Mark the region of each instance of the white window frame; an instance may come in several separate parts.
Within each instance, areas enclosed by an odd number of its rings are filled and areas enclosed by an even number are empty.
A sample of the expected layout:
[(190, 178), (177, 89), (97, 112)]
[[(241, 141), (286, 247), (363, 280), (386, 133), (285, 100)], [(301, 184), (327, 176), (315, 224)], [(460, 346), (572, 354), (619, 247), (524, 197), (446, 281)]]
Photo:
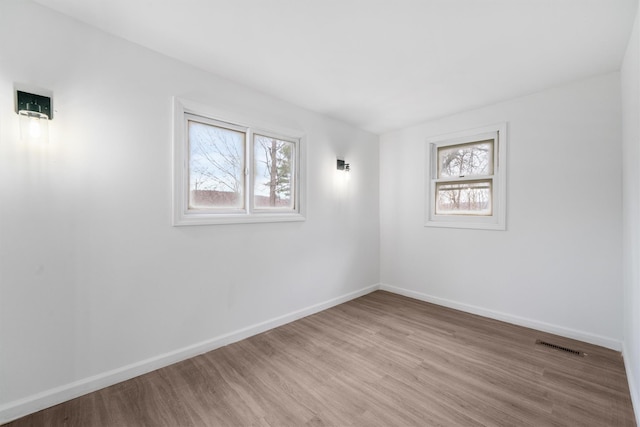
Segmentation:
[[(172, 222), (174, 226), (285, 222), (305, 220), (305, 158), (305, 132), (269, 125), (265, 126), (253, 120), (217, 111), (211, 107), (187, 100), (173, 97), (173, 163)], [(244, 209), (223, 209), (199, 210), (189, 209), (189, 150), (188, 131), (186, 123), (189, 116), (198, 116), (203, 122), (245, 132), (245, 168)], [(295, 143), (294, 168), (294, 210), (286, 209), (254, 208), (254, 137), (254, 133), (290, 142)]]
[[(426, 147), (428, 171), (426, 182), (426, 205), (425, 226), (431, 227), (461, 228), (495, 230), (506, 230), (506, 194), (507, 144), (507, 122), (473, 129), (427, 138)], [(492, 215), (457, 214), (453, 215), (436, 214), (436, 185), (438, 181), (463, 182), (489, 178), (492, 183)], [(493, 138), (493, 174), (473, 177), (438, 179), (438, 148), (482, 141)]]

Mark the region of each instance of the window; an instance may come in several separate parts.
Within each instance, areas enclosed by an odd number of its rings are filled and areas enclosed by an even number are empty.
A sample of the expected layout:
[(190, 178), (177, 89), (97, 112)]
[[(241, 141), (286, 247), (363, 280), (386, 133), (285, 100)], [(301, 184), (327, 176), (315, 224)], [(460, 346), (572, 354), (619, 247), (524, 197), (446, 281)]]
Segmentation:
[(295, 199), (292, 190), (295, 186), (295, 177), (292, 171), (296, 169), (295, 159), (296, 145), (295, 141), (288, 141), (265, 135), (254, 134), (253, 138), (254, 156), (254, 209), (281, 210), (293, 210), (295, 206)]
[(280, 129), (256, 127), (243, 120), (224, 120), (204, 107), (182, 100), (174, 99), (174, 106), (174, 225), (222, 224), (227, 223), (296, 221), (304, 220), (301, 187), (302, 176), (301, 165), (303, 145), (303, 135), (299, 132)]
[(476, 228), (505, 230), (506, 198), (506, 123), (427, 139), (429, 172), (428, 179), (426, 226), (466, 228)]

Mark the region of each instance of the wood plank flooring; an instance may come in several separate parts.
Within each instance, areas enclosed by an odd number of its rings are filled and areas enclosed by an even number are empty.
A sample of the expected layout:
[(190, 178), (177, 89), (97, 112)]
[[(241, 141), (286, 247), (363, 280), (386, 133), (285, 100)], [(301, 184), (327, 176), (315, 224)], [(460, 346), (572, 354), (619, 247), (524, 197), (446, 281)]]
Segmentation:
[[(401, 426), (634, 426), (635, 422), (623, 363), (619, 352), (472, 315), (381, 291), (371, 294), (256, 336), (70, 401), (12, 422), (9, 426)], [(585, 358), (534, 343), (537, 338), (588, 353)]]

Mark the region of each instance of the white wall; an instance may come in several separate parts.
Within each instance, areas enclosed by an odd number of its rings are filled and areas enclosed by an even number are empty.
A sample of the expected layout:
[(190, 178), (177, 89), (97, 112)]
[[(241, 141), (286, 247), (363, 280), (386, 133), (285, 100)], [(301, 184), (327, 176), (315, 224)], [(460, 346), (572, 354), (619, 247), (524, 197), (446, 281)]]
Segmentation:
[[(239, 331), (236, 338), (365, 292), (378, 283), (379, 246), (378, 183), (378, 137), (266, 96), (106, 34), (24, 0), (0, 1), (0, 422), (98, 385), (104, 385), (224, 341), (215, 339)], [(307, 137), (307, 222), (254, 225), (171, 227), (171, 97), (175, 95), (281, 127), (305, 130)], [(51, 144), (35, 150), (20, 143), (12, 86), (17, 83), (53, 90), (56, 114), (51, 124)], [(336, 179), (335, 161), (338, 154), (352, 164), (349, 183)]]
[[(446, 305), (619, 349), (622, 338), (621, 220), (621, 167), (620, 78), (618, 73), (613, 73), (381, 135), (380, 148), (381, 280), (387, 289)], [(423, 228), (426, 160), (425, 141), (427, 137), (473, 128), (508, 121), (509, 145), (507, 179), (507, 231)]]
[(624, 346), (623, 351), (629, 384), (638, 422), (640, 425), (640, 31), (640, 9), (639, 9), (623, 63), (621, 71), (622, 104), (623, 170), (623, 262), (624, 284)]
[[(640, 372), (639, 283), (640, 228), (637, 221), (640, 203), (638, 21), (620, 74), (606, 75), (382, 135), (379, 153), (377, 137), (226, 81), (88, 27), (25, 0), (1, 0), (0, 5), (0, 422), (114, 381), (368, 291), (381, 278), (390, 290), (617, 348), (624, 338), (625, 358), (637, 409)], [(171, 228), (171, 96), (175, 95), (280, 126), (306, 130), (308, 147), (308, 221), (301, 223), (259, 224)], [(507, 232), (424, 228), (425, 137), (508, 120), (510, 126)], [(53, 90), (56, 113), (49, 146), (35, 150), (20, 144), (13, 102), (14, 83)], [(349, 183), (342, 183), (335, 171), (335, 156), (343, 156), (353, 165)], [(624, 121), (624, 210), (621, 186), (621, 113)], [(622, 246), (624, 250), (625, 314), (623, 319)], [(378, 153), (380, 157), (380, 195), (378, 191)]]

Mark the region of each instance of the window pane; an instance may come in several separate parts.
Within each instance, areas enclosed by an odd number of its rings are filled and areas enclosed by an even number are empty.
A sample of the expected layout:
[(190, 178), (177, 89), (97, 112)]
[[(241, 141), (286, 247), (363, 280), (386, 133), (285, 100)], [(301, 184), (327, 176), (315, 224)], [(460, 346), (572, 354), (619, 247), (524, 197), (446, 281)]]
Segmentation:
[(294, 180), (295, 172), (295, 143), (261, 135), (254, 135), (254, 204), (256, 208), (294, 209), (295, 189)]
[(492, 180), (440, 183), (436, 183), (436, 214), (451, 215), (483, 215), (487, 216), (492, 215)]
[(493, 139), (484, 141), (441, 147), (438, 148), (438, 178), (449, 177), (459, 177), (479, 175), (493, 175)]
[(245, 133), (192, 120), (188, 120), (189, 160), (189, 209), (233, 208), (241, 210), (244, 206), (243, 190), (244, 186), (244, 159)]

